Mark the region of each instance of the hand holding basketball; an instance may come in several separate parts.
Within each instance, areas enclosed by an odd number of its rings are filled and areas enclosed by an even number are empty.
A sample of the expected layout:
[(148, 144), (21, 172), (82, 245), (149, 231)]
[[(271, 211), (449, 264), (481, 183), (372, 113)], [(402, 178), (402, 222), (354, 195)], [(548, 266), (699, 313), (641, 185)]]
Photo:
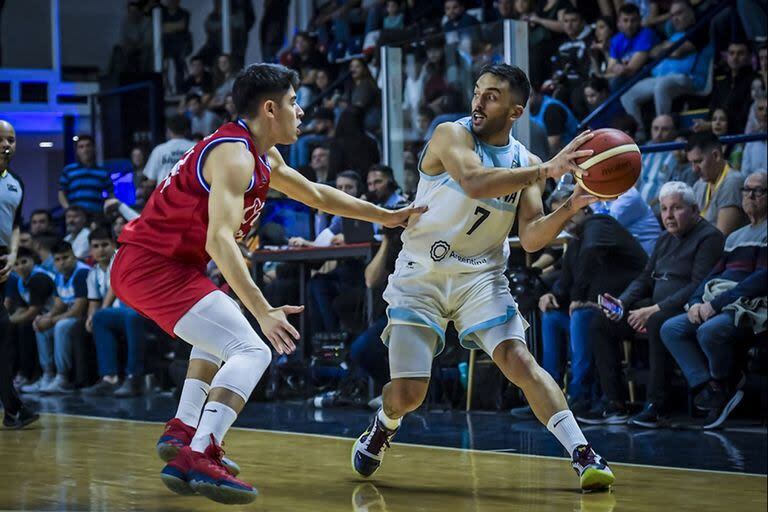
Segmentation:
[(584, 208), (600, 200), (601, 199), (586, 192), (580, 184), (577, 183), (570, 197), (562, 207), (566, 208), (571, 214), (575, 214)]
[(579, 149), (583, 144), (592, 139), (594, 135), (591, 131), (587, 130), (575, 138), (568, 144), (553, 158), (547, 164), (549, 168), (546, 177), (558, 180), (564, 175), (570, 172), (583, 172), (576, 163), (576, 160), (591, 157), (594, 151), (591, 149)]

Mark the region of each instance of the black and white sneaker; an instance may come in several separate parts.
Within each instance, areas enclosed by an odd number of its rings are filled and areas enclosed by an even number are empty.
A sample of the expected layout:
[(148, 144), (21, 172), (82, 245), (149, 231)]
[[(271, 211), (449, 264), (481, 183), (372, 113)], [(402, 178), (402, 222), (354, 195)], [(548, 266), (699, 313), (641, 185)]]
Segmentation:
[(3, 424), (6, 428), (13, 429), (20, 429), (38, 420), (40, 416), (35, 412), (22, 405), (21, 409), (14, 415), (5, 412), (3, 420)]
[(668, 419), (662, 411), (662, 407), (658, 403), (648, 402), (645, 405), (642, 411), (628, 419), (628, 424), (633, 426), (647, 428), (657, 428), (668, 423)]
[(353, 469), (360, 475), (367, 478), (371, 476), (379, 467), (382, 461), (386, 449), (390, 447), (390, 442), (396, 433), (398, 429), (390, 430), (384, 427), (379, 421), (377, 413), (372, 423), (369, 427), (357, 440), (353, 446), (352, 450), (351, 459)]
[(702, 428), (705, 430), (717, 429), (721, 426), (732, 412), (738, 405), (743, 397), (744, 393), (740, 388), (734, 392), (730, 394), (725, 403), (718, 407), (710, 410), (707, 418)]
[(592, 425), (617, 425), (627, 423), (628, 415), (625, 408), (619, 404), (611, 402), (602, 410), (593, 410), (584, 414), (577, 416), (577, 420), (585, 424)]

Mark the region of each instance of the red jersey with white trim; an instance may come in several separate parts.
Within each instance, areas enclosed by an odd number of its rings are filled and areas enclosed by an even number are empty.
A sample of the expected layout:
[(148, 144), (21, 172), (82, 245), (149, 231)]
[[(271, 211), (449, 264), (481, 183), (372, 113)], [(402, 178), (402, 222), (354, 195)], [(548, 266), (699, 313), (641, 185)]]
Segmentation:
[[(208, 205), (210, 186), (203, 177), (203, 166), (208, 152), (220, 143), (231, 142), (244, 144), (254, 157), (255, 165), (248, 189), (244, 191), (244, 217), (238, 232), (234, 235), (238, 240), (247, 235), (264, 206), (270, 182), (270, 168), (266, 154), (262, 155), (257, 153), (245, 121), (239, 120), (224, 125), (189, 149), (176, 164), (167, 178), (160, 182), (142, 211), (141, 216), (126, 225), (119, 238), (120, 243), (138, 246), (180, 262), (204, 268), (211, 259), (205, 250), (208, 221)], [(221, 172), (216, 168), (212, 172)]]

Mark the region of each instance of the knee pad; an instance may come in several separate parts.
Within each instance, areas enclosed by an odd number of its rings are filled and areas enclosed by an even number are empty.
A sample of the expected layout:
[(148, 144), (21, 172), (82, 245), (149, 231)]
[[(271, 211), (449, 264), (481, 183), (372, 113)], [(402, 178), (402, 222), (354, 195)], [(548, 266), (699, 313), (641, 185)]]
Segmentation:
[(257, 336), (255, 339), (241, 340), (234, 346), (228, 347), (226, 363), (216, 374), (211, 384), (211, 389), (218, 387), (224, 388), (240, 396), (246, 402), (250, 395), (271, 362), (272, 354), (268, 346)]
[(214, 364), (218, 367), (221, 367), (222, 363), (222, 359), (219, 358), (197, 347), (193, 346), (189, 358), (190, 360), (197, 359), (204, 360), (210, 362)]

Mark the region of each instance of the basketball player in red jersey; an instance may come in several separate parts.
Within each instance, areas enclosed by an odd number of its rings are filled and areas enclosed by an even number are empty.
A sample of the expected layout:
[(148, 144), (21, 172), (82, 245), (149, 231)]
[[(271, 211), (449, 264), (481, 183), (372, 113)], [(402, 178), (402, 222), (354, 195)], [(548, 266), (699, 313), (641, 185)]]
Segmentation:
[(242, 71), (233, 84), (233, 100), (241, 117), (200, 141), (181, 158), (167, 178), (159, 183), (139, 218), (126, 225), (119, 239), (121, 246), (111, 270), (111, 287), (120, 299), (161, 326), (165, 331), (193, 345), (189, 368), (176, 417), (169, 421), (157, 447), (160, 456), (170, 460), (160, 474), (167, 487), (180, 494), (198, 493), (221, 503), (249, 503), (258, 495), (254, 487), (234, 477), (237, 470), (225, 465), (221, 442), (269, 364), (272, 352), (249, 324), (234, 301), (216, 287), (205, 275), (206, 264), (213, 259), (229, 285), (256, 319), (278, 354), (294, 352), (299, 335), (285, 316), (302, 312), (303, 306), (271, 306), (251, 278), (236, 241), (246, 235), (262, 209), (269, 186), (312, 207), (336, 215), (352, 217), (392, 227), (406, 224), (410, 217), (425, 210), (414, 206), (391, 212), (355, 198), (326, 185), (312, 183), (287, 166), (273, 145), (295, 143), (303, 111), (296, 103), (296, 89), (300, 81), (296, 72), (279, 65), (257, 64)]

